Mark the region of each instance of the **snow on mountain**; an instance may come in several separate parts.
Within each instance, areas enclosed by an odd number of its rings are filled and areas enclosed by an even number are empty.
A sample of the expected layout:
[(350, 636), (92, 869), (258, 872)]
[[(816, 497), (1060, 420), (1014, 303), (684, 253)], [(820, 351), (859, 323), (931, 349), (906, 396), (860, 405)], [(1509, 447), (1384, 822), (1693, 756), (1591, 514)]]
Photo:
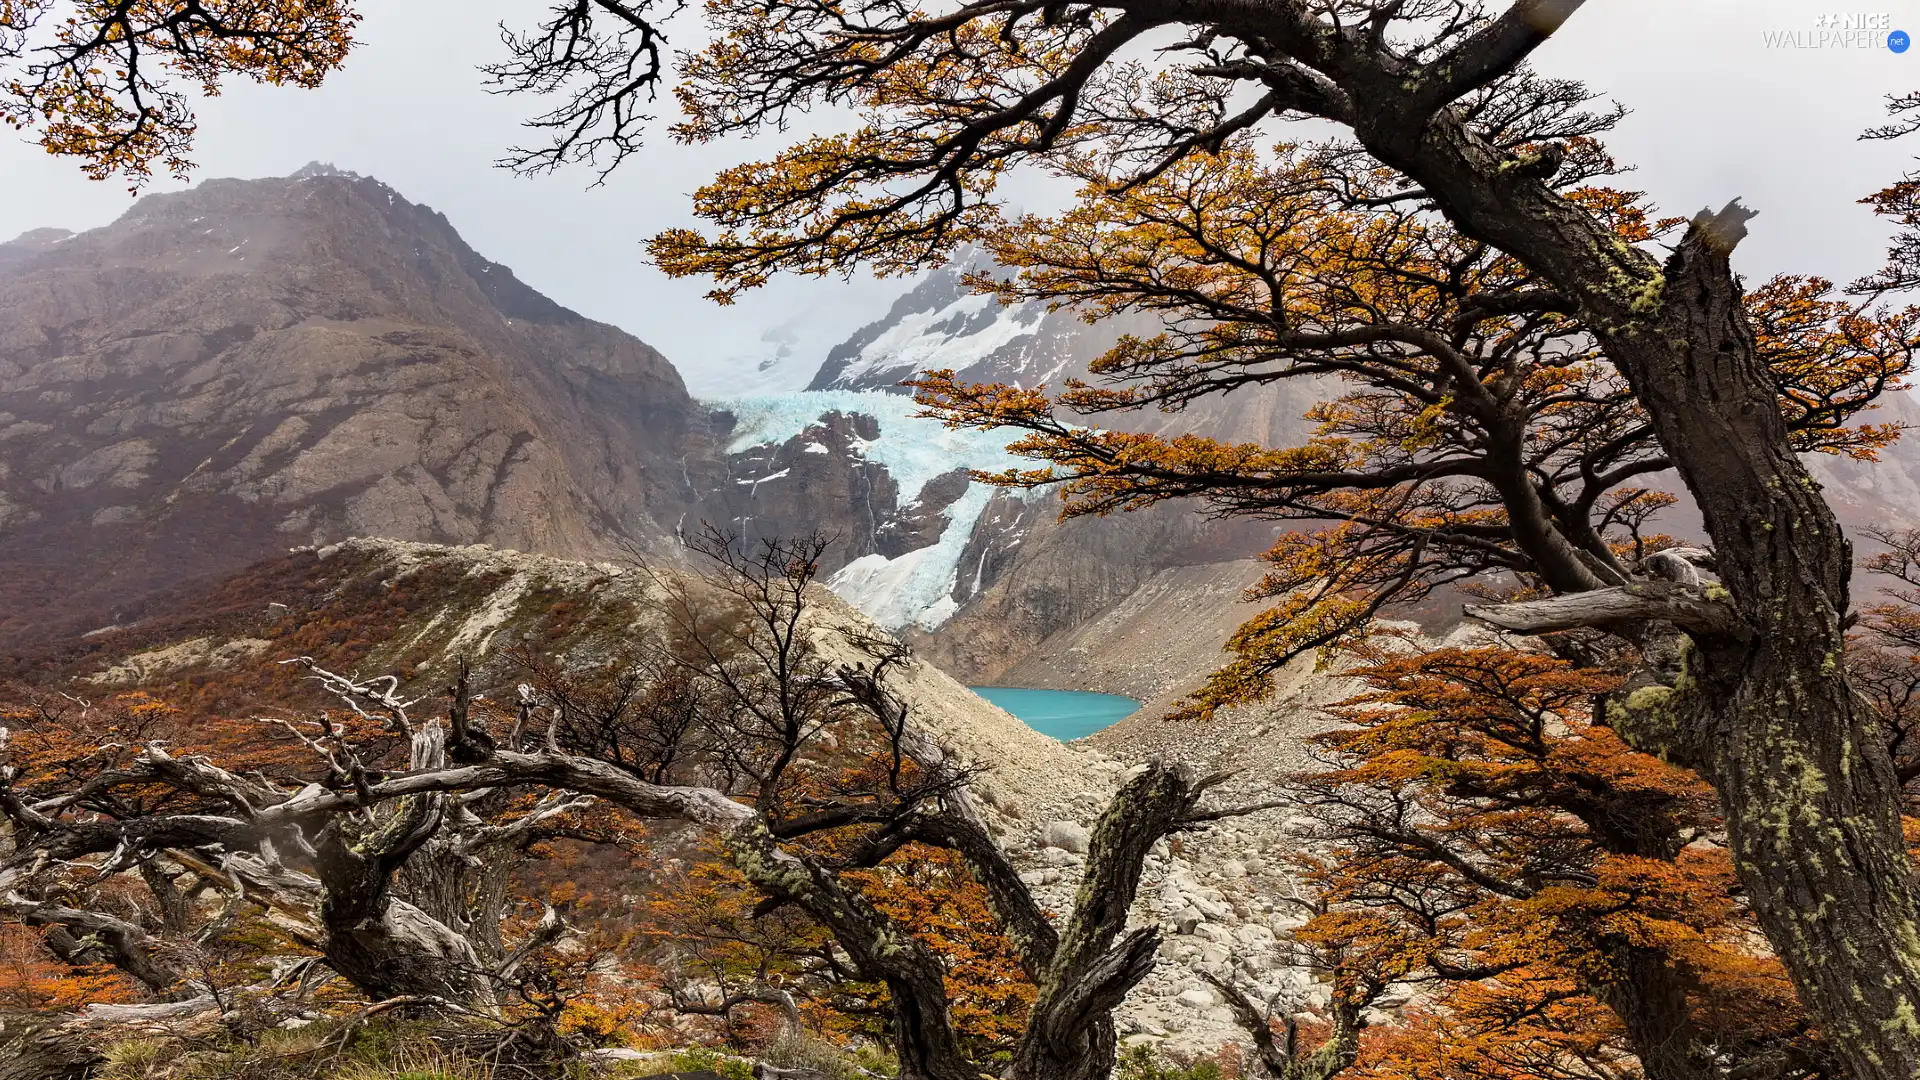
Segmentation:
[(961, 279), (969, 271), (990, 268), (981, 255), (967, 251), (947, 266), (930, 273), (897, 301), (885, 317), (863, 328), (832, 351), (807, 388), (814, 390), (881, 390), (904, 394), (899, 382), (927, 369), (952, 369), (968, 380), (1009, 382), (1028, 387), (1050, 384), (1112, 345), (1113, 333), (1087, 325), (1071, 312), (1049, 312), (1042, 303), (1002, 304), (995, 298), (972, 292)]
[[(829, 586), (888, 629), (936, 629), (981, 588), (970, 572), (966, 588), (958, 589), (961, 562), (971, 543), (976, 547), (971, 565), (985, 567), (987, 547), (1008, 548), (1019, 540), (1010, 534), (986, 544), (976, 534), (995, 492), (975, 481), (955, 496), (951, 475), (958, 468), (997, 470), (1022, 463), (1003, 450), (1010, 435), (951, 431), (936, 422), (916, 417), (901, 381), (927, 369), (953, 369), (963, 381), (1002, 382), (1028, 387), (1056, 385), (1069, 375), (1079, 375), (1124, 332), (1151, 332), (1145, 319), (1114, 319), (1090, 326), (1071, 311), (1049, 312), (1043, 303), (1003, 305), (993, 297), (974, 293), (962, 280), (969, 271), (994, 268), (981, 252), (969, 250), (919, 280), (879, 318), (833, 349), (810, 381), (771, 387), (734, 367), (718, 379), (689, 380), (692, 386), (736, 417), (730, 455), (758, 449), (769, 471), (793, 460), (793, 451), (829, 453), (828, 446), (787, 448), (787, 457), (765, 452), (804, 434), (830, 412), (871, 417), (880, 427), (877, 439), (855, 443), (850, 451), (883, 468), (897, 486), (901, 517), (945, 525), (914, 530), (912, 547), (876, 544), (831, 575)], [(784, 358), (764, 366), (771, 380), (785, 377), (791, 370)], [(948, 478), (936, 492), (925, 485), (943, 476)], [(806, 392), (785, 392), (802, 384)]]
[(783, 346), (764, 356), (737, 356), (712, 364), (683, 368), (683, 376), (691, 392), (700, 397), (712, 400), (743, 396), (763, 396), (795, 391), (806, 385), (816, 368), (810, 360), (796, 351)]
[[(912, 416), (918, 407), (901, 395), (878, 391), (820, 390), (729, 398), (711, 403), (736, 417), (728, 454), (789, 442), (802, 435), (829, 413), (870, 416), (878, 423), (879, 437), (854, 443), (852, 452), (887, 471), (905, 499), (918, 500), (932, 481), (959, 468), (997, 470), (1012, 467), (1021, 460), (1005, 452), (1006, 435), (949, 429), (936, 421)], [(971, 481), (962, 495), (944, 510), (948, 522), (934, 543), (892, 557), (873, 552), (851, 562), (829, 578), (828, 586), (878, 623), (893, 631), (910, 626), (931, 630), (949, 618), (958, 607), (952, 597), (963, 551), (993, 492), (988, 486)], [(802, 452), (827, 453), (826, 446), (816, 443), (803, 448)]]

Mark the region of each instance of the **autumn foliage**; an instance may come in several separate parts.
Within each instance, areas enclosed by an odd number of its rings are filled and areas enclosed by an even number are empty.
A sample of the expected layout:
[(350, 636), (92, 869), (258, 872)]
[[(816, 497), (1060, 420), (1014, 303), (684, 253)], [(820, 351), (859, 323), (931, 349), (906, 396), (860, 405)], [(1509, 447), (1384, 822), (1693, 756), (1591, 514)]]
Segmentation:
[(1304, 870), (1330, 907), (1300, 933), (1397, 960), (1418, 997), (1404, 1024), (1371, 1033), (1352, 1075), (1378, 1080), (1391, 1078), (1717, 1076), (1726, 1062), (1771, 1063), (1771, 1076), (1822, 1076), (1823, 1058), (1784, 972), (1764, 949), (1738, 891), (1710, 790), (1690, 773), (1628, 748), (1611, 729), (1593, 722), (1593, 705), (1617, 689), (1617, 676), (1503, 644), (1420, 652), (1382, 645), (1353, 674), (1367, 688), (1330, 709), (1343, 724), (1314, 740), (1329, 767), (1304, 778), (1302, 800), (1318, 843)]
[(48, 152), (80, 158), (90, 178), (125, 177), (138, 189), (156, 164), (183, 178), (191, 168), (190, 149), (197, 126), (188, 93), (216, 97), (224, 80), (237, 77), (269, 84), (314, 87), (345, 61), (359, 17), (351, 0), (203, 0), (191, 4), (94, 0), (69, 5), (47, 0), (0, 0), (0, 121), (36, 133)]
[[(1006, 300), (1071, 305), (1091, 321), (1129, 312), (1153, 315), (1165, 329), (1152, 337), (1128, 337), (1090, 365), (1096, 383), (1070, 382), (1064, 390), (956, 383), (952, 372), (927, 372), (914, 382), (920, 404), (950, 425), (1016, 433), (1012, 449), (1042, 464), (980, 477), (1000, 485), (1057, 489), (1065, 517), (1129, 510), (1189, 498), (1215, 513), (1303, 523), (1264, 554), (1270, 571), (1248, 596), (1274, 605), (1247, 621), (1229, 644), (1234, 658), (1193, 701), (1196, 714), (1263, 696), (1270, 673), (1297, 655), (1354, 638), (1382, 608), (1415, 602), (1458, 583), (1516, 578), (1532, 589), (1585, 589), (1624, 581), (1647, 555), (1672, 542), (1647, 526), (1674, 498), (1644, 482), (1671, 465), (1642, 406), (1590, 332), (1544, 281), (1517, 262), (1394, 197), (1394, 179), (1325, 148), (1282, 144), (1268, 153), (1247, 136), (1129, 187), (1121, 174), (1081, 163), (1071, 170), (1086, 184), (1079, 205), (1055, 217), (1028, 216), (984, 241), (1008, 274), (976, 276), (975, 285)], [(1920, 342), (1920, 310), (1862, 311), (1818, 278), (1783, 274), (1751, 291), (1745, 301), (1797, 450), (1870, 460), (1900, 433), (1895, 425), (1864, 422), (1879, 394), (1902, 387)], [(1296, 447), (1223, 442), (1199, 432), (1164, 434), (1097, 426), (1101, 417), (1181, 409), (1204, 398), (1250, 393), (1292, 381), (1325, 395), (1306, 415), (1314, 434)], [(1575, 140), (1585, 168), (1564, 173), (1565, 193), (1631, 243), (1668, 236), (1680, 221), (1659, 218), (1641, 194), (1577, 182), (1613, 166), (1591, 140)]]

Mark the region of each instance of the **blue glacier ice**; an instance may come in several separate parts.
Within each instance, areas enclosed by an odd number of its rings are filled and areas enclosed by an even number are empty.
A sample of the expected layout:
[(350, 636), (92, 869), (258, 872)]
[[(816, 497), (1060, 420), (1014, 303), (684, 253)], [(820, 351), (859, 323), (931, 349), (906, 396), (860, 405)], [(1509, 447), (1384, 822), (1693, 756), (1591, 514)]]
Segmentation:
[[(911, 415), (919, 408), (907, 396), (881, 391), (804, 391), (714, 400), (707, 404), (733, 413), (738, 422), (727, 453), (790, 441), (831, 412), (871, 415), (880, 427), (877, 439), (855, 443), (855, 450), (886, 469), (898, 485), (903, 504), (917, 498), (927, 482), (957, 467), (998, 470), (1031, 463), (1006, 452), (1007, 433), (949, 429), (935, 421)], [(910, 626), (931, 630), (948, 620), (957, 606), (950, 596), (958, 577), (959, 561), (974, 527), (993, 491), (976, 481), (947, 512), (950, 522), (936, 543), (890, 560), (878, 554), (867, 555), (842, 568), (827, 582), (827, 586), (885, 628), (895, 630)]]

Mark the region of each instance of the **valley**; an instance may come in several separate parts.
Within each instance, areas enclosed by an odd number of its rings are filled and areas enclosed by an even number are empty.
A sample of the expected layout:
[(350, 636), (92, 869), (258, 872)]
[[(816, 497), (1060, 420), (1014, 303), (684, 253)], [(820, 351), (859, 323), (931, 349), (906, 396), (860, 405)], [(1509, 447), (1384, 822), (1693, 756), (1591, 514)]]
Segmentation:
[[(981, 965), (997, 990), (1056, 994), (1043, 965), (964, 938), (989, 922), (1018, 946), (1100, 917), (1099, 950), (1131, 979), (1100, 1016), (1119, 1044), (1188, 1068), (1281, 1030), (1428, 1024), (1445, 987), (1353, 969), (1341, 902), (1416, 909), (1392, 873), (1434, 874), (1472, 899), (1431, 918), (1433, 982), (1461, 981), (1465, 913), (1543, 908), (1533, 882), (1504, 886), (1506, 849), (1457, 857), (1421, 830), (1457, 811), (1470, 844), (1487, 825), (1425, 786), (1436, 776), (1516, 773), (1539, 802), (1619, 777), (1635, 798), (1563, 812), (1606, 824), (1645, 812), (1658, 839), (1718, 837), (1702, 789), (1608, 728), (1612, 673), (1577, 672), (1591, 725), (1532, 715), (1579, 652), (1465, 617), (1525, 570), (1507, 551), (1367, 616), (1378, 645), (1361, 660), (1302, 646), (1257, 673), (1273, 687), (1181, 720), (1260, 611), (1313, 588), (1252, 600), (1264, 579), (1318, 565), (1325, 581), (1382, 555), (1275, 547), (1288, 533), (1331, 523), (1276, 504), (1208, 514), (1181, 500), (1068, 518), (1054, 492), (994, 488), (973, 475), (1033, 466), (1007, 450), (1010, 434), (943, 425), (899, 384), (928, 368), (1035, 391), (1092, 379), (1095, 359), (1165, 328), (1134, 312), (1092, 322), (1037, 301), (1004, 305), (966, 290), (963, 274), (999, 272), (983, 250), (965, 247), (816, 362), (784, 352), (697, 378), (627, 330), (580, 316), (467, 245), (449, 219), (378, 180), (316, 164), (284, 178), (206, 181), (185, 192), (145, 196), (115, 222), (80, 234), (43, 229), (0, 244), (0, 676), (36, 753), (65, 753), (68, 727), (97, 739), (21, 781), (102, 769), (94, 785), (170, 785), (84, 805), (99, 821), (55, 826), (77, 802), (47, 792), (18, 812), (28, 834), (155, 826), (159, 837), (87, 850), (58, 888), (4, 899), (23, 924), (84, 927), (61, 895), (105, 904), (86, 858), (149, 857), (158, 896), (176, 879), (259, 903), (263, 924), (344, 973), (363, 997), (435, 1003), (461, 980), (415, 986), (412, 972), (487, 965), (500, 984), (524, 976), (503, 925), (610, 1016), (605, 1061), (648, 1061), (631, 1034), (766, 1049), (810, 1032), (866, 1046), (909, 980), (874, 976), (904, 954), (886, 923), (869, 955), (846, 951), (871, 900), (831, 900), (843, 877), (929, 871), (885, 898), (944, 935), (940, 963)], [(1391, 438), (1360, 440), (1378, 405), (1329, 370), (1099, 417), (1120, 434), (1204, 436), (1219, 457), (1329, 438), (1335, 489), (1369, 463), (1423, 453), (1434, 428), (1393, 420)], [(1871, 461), (1805, 454), (1839, 521), (1885, 556), (1920, 515), (1920, 450), (1898, 441)], [(1702, 586), (1696, 551), (1701, 513), (1680, 498), (1641, 515), (1605, 510), (1606, 549), (1662, 589)], [(1531, 741), (1474, 731), (1437, 750), (1386, 717), (1437, 714), (1469, 698), (1496, 729), (1513, 709), (1537, 722)], [(186, 981), (84, 1014), (89, 1025), (158, 1005), (195, 1017), (233, 1012)], [(1466, 496), (1401, 531), (1505, 535)], [(481, 844), (578, 813), (503, 861), (521, 877), (482, 879)], [(377, 918), (329, 922), (351, 895), (385, 896), (389, 879), (405, 894)], [(429, 959), (354, 970), (375, 931)], [(1760, 939), (1743, 922), (1688, 931), (1720, 950)], [(638, 806), (663, 811), (634, 835), (593, 815)], [(780, 957), (737, 955), (773, 926), (794, 932)], [(405, 833), (397, 861), (377, 873), (354, 862)], [(1906, 425), (1920, 407), (1895, 389), (1877, 419)], [(1126, 800), (1156, 793), (1186, 800), (1157, 819)], [(782, 1080), (874, 1080), (841, 1065)], [(717, 549), (749, 564), (731, 583), (712, 566)], [(98, 944), (46, 938), (97, 968)], [(1439, 657), (1443, 674), (1394, 670), (1410, 656)], [(989, 1030), (994, 1009), (966, 999), (966, 1023)], [(1673, 845), (1659, 857), (1717, 882)], [(142, 742), (146, 712), (178, 725)], [(430, 881), (409, 845), (460, 886)], [(1669, 466), (1636, 481), (1681, 490)], [(750, 883), (771, 899), (734, 911)], [(836, 829), (873, 826), (858, 850)], [(1363, 523), (1378, 508), (1327, 504)], [(1329, 852), (1366, 864), (1342, 878)], [(1384, 736), (1340, 742), (1368, 723)]]

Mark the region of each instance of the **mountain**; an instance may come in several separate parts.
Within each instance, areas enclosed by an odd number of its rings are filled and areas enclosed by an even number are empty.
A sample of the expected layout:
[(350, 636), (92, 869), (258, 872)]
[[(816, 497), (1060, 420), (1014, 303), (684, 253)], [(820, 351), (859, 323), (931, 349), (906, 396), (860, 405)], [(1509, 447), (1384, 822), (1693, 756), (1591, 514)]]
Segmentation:
[[(1001, 434), (950, 431), (916, 413), (898, 381), (928, 366), (954, 367), (969, 379), (1045, 387), (1078, 376), (1122, 334), (1152, 331), (1142, 319), (1085, 320), (1038, 304), (1002, 305), (964, 291), (963, 274), (993, 268), (973, 252), (926, 276), (807, 375), (787, 336), (770, 331), (759, 383), (735, 373), (692, 392), (666, 358), (623, 330), (574, 314), (469, 247), (446, 218), (374, 179), (315, 165), (288, 178), (207, 181), (186, 192), (145, 197), (113, 224), (80, 234), (40, 229), (0, 244), (0, 651), (126, 622), (155, 591), (297, 547), (362, 535), (454, 544), (481, 543), (565, 557), (675, 559), (676, 537), (710, 522), (748, 542), (818, 531), (836, 539), (823, 570), (839, 594), (964, 680), (1111, 689), (1151, 697), (1166, 689), (1146, 672), (1198, 674), (1219, 643), (1149, 656), (1129, 648), (1103, 668), (1092, 636), (1108, 627), (1194, 626), (1219, 639), (1248, 612), (1233, 599), (1259, 572), (1250, 558), (1271, 543), (1273, 524), (1206, 521), (1185, 505), (1061, 523), (1048, 495), (994, 492), (966, 473), (1014, 466)], [(1290, 386), (1237, 394), (1170, 416), (1151, 412), (1102, 420), (1272, 443), (1297, 440), (1318, 387)], [(1822, 462), (1830, 494), (1849, 523), (1906, 522), (1902, 509), (1920, 505), (1920, 454), (1901, 446), (1878, 465)], [(1893, 419), (1919, 412), (1904, 395), (1888, 404)]]
[(143, 197), (112, 225), (75, 235), (40, 229), (0, 248), (0, 639), (20, 631), (17, 619), (111, 622), (116, 601), (186, 576), (231, 568), (285, 547), (371, 534), (590, 555), (658, 541), (696, 499), (685, 458), (711, 442), (708, 420), (665, 357), (621, 330), (571, 313), (465, 245), (446, 218), (373, 179), (314, 165), (282, 180), (208, 180), (185, 192)]
[(884, 317), (869, 324), (832, 350), (806, 388), (810, 390), (881, 390), (906, 394), (900, 383), (923, 370), (952, 368), (965, 380), (1008, 382), (1031, 387), (1058, 383), (1065, 376), (1084, 372), (1085, 365), (1109, 349), (1123, 332), (1147, 327), (1146, 322), (1115, 320), (1094, 328), (1069, 310), (1049, 311), (1042, 303), (1002, 304), (993, 297), (973, 292), (962, 280), (968, 273), (995, 271), (992, 262), (976, 250), (963, 250), (947, 265), (930, 272), (895, 302)]
[[(966, 681), (1045, 685), (1078, 633), (1126, 605), (1161, 574), (1202, 566), (1202, 575), (1233, 582), (1232, 595), (1258, 576), (1248, 558), (1271, 543), (1271, 524), (1207, 521), (1182, 505), (1111, 517), (1060, 522), (1049, 494), (992, 492), (961, 474), (916, 499), (945, 520), (937, 543), (900, 554), (876, 547), (836, 573), (829, 584), (880, 622), (903, 633), (924, 654)], [(901, 459), (917, 445), (950, 465), (992, 470), (1016, 463), (1003, 450), (1007, 437), (975, 433), (964, 446), (938, 425), (886, 400), (906, 393), (898, 383), (927, 368), (954, 368), (963, 380), (1043, 387), (1091, 376), (1088, 366), (1126, 334), (1152, 334), (1156, 325), (1138, 315), (1089, 323), (1073, 310), (1050, 311), (1038, 302), (1007, 305), (968, 290), (964, 275), (996, 270), (979, 252), (963, 251), (948, 265), (927, 274), (877, 319), (831, 351), (804, 393), (777, 398), (779, 412), (804, 415), (817, 403), (848, 411), (867, 410), (879, 429), (877, 444)], [(1172, 416), (1150, 413), (1101, 418), (1103, 423), (1146, 430), (1196, 429), (1223, 439), (1280, 442), (1303, 435), (1302, 416), (1315, 394), (1297, 386), (1234, 395)], [(1212, 623), (1232, 626), (1238, 619), (1213, 618)]]
[[(994, 441), (911, 419), (911, 403), (896, 393), (851, 391), (698, 401), (669, 360), (624, 330), (578, 316), (466, 245), (448, 219), (374, 179), (315, 164), (287, 178), (206, 181), (185, 192), (143, 197), (114, 223), (81, 234), (41, 229), (0, 244), (0, 650), (131, 619), (155, 590), (234, 569), (293, 546), (330, 544), (351, 536), (504, 547), (565, 557), (677, 559), (677, 537), (710, 522), (749, 543), (818, 530), (837, 539), (824, 570), (845, 571), (848, 594), (896, 626), (923, 619), (950, 586), (941, 565), (955, 561), (989, 492), (966, 481), (965, 467), (1010, 464)], [(804, 385), (788, 341), (770, 331), (769, 387)]]

